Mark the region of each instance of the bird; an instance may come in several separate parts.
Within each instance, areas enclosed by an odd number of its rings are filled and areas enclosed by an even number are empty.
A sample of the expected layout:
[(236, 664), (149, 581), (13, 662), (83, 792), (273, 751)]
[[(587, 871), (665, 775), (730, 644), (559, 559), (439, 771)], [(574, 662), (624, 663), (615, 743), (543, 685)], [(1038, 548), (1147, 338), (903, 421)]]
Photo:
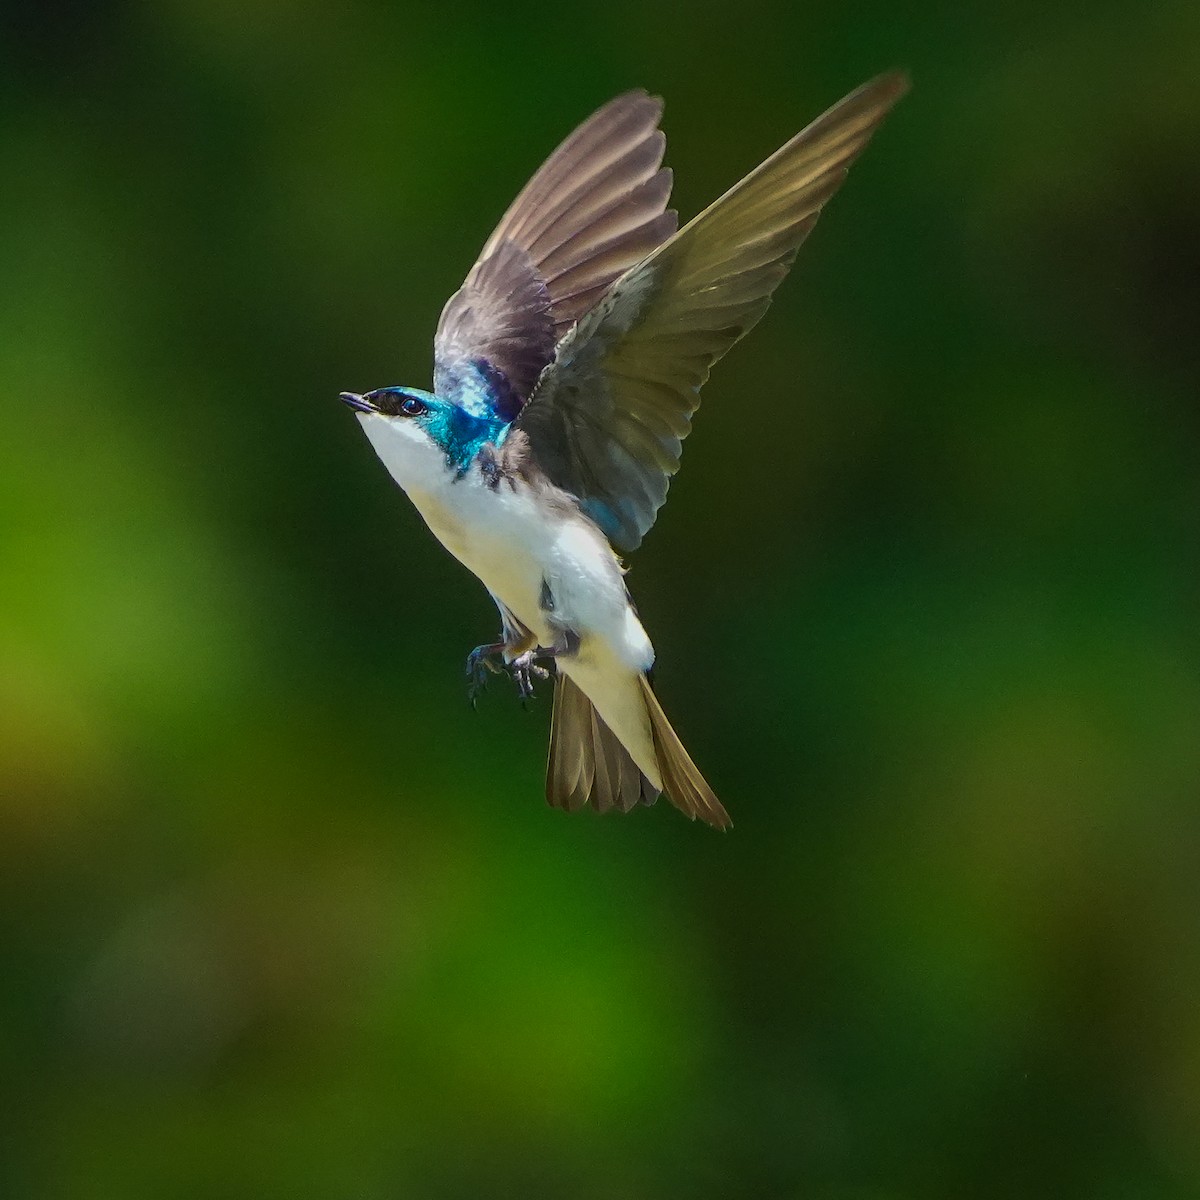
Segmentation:
[(481, 581), (500, 611), (500, 636), (468, 654), (467, 673), (472, 704), (491, 674), (510, 674), (523, 699), (533, 694), (534, 680), (554, 679), (545, 799), (560, 810), (627, 811), (665, 795), (682, 814), (724, 830), (732, 821), (664, 715), (651, 682), (655, 653), (627, 587), (625, 558), (639, 547), (664, 501), (711, 366), (759, 321), (823, 208), (893, 106), (909, 88), (906, 74), (893, 70), (866, 83), (835, 104), (682, 228), (668, 202), (674, 176), (664, 162), (663, 101), (641, 89), (625, 92), (598, 109), (557, 147), (505, 212), (458, 291), (445, 304), (434, 336), (433, 391), (400, 385), (341, 394), (382, 463), (444, 547)]

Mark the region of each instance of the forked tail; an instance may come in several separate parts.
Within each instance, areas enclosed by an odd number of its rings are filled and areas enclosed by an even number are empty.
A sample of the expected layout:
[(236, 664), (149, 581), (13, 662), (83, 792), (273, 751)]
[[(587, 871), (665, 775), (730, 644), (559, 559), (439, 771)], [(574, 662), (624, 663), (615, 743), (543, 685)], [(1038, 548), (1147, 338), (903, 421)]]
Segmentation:
[[(584, 692), (566, 674), (558, 673), (555, 686), (546, 787), (548, 804), (573, 812), (589, 804), (599, 812), (616, 811), (627, 812), (638, 803), (652, 804), (660, 793), (635, 762), (621, 742), (603, 721)], [(645, 675), (639, 678), (664, 791), (671, 803), (689, 818), (698, 818), (719, 829), (731, 827), (730, 818), (686, 751), (663, 712)]]
[(699, 818), (716, 828), (725, 829), (732, 827), (731, 819), (694, 763), (667, 719), (654, 693), (648, 678), (642, 675), (640, 681), (651, 724), (653, 739), (665, 793), (673, 805), (691, 819)]

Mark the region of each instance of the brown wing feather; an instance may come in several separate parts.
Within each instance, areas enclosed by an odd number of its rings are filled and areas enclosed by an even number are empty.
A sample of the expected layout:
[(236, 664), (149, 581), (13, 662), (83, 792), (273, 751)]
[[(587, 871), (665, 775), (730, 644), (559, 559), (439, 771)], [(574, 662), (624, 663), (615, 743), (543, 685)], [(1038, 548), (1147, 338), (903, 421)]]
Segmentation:
[(528, 433), (538, 463), (554, 483), (581, 499), (585, 508), (620, 550), (636, 549), (664, 500), (670, 476), (678, 469), (682, 445), (712, 365), (760, 319), (823, 208), (890, 109), (908, 88), (906, 77), (895, 72), (868, 83), (822, 115), (670, 239), (622, 276), (562, 341), (518, 422)]
[(496, 227), (462, 287), (446, 302), (435, 338), (435, 390), (452, 397), (476, 362), (485, 362), (513, 411), (528, 397), (541, 371), (552, 358), (555, 344), (619, 276), (674, 233), (678, 220), (667, 208), (672, 174), (661, 166), (666, 141), (658, 126), (663, 102), (638, 89), (618, 97), (592, 115), (561, 144), (527, 184)]

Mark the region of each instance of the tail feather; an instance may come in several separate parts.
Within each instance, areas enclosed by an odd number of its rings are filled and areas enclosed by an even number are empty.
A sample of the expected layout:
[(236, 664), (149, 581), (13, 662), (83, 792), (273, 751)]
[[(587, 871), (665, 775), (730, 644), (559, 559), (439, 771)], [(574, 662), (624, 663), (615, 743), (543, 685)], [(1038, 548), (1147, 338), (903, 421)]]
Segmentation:
[(659, 794), (650, 781), (643, 775), (621, 743), (599, 716), (583, 691), (566, 675), (558, 673), (555, 684), (546, 790), (548, 804), (569, 811), (577, 811), (589, 803), (599, 812), (617, 811), (626, 812), (639, 803), (652, 804)]
[[(601, 718), (583, 690), (562, 672), (556, 678), (545, 794), (550, 805), (574, 812), (590, 804), (597, 812), (628, 811), (639, 803), (652, 804), (660, 793)], [(730, 818), (694, 764), (666, 718), (645, 676), (640, 681), (664, 790), (672, 804), (691, 819), (699, 818), (722, 830), (731, 826)]]
[(694, 763), (667, 719), (654, 693), (648, 678), (643, 675), (640, 680), (651, 724), (654, 745), (665, 792), (672, 804), (691, 819), (699, 818), (715, 828), (726, 829), (732, 826), (730, 817)]

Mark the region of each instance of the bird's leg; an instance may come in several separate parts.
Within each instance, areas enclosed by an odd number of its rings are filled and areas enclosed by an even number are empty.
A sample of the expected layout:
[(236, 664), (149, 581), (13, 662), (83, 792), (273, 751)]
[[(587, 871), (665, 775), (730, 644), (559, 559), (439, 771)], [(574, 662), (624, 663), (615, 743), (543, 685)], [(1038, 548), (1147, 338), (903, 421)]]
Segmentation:
[(466, 673), (468, 681), (468, 697), (472, 707), (476, 706), (478, 698), (486, 688), (487, 674), (504, 674), (505, 666), (496, 661), (509, 649), (508, 644), (502, 641), (476, 647), (469, 653), (466, 663)]
[(550, 672), (535, 661), (539, 658), (554, 657), (555, 650), (536, 647), (517, 656), (508, 664), (509, 670), (516, 685), (523, 704), (534, 696), (533, 678), (545, 679), (549, 678)]
[(509, 669), (516, 683), (523, 703), (527, 702), (533, 695), (533, 678), (548, 679), (551, 671), (537, 664), (539, 660), (552, 660), (576, 653), (580, 645), (578, 635), (571, 630), (563, 630), (560, 643), (549, 647), (533, 646), (509, 661)]
[[(466, 670), (468, 681), (468, 697), (473, 708), (485, 689), (488, 674), (510, 674), (517, 678), (517, 674), (512, 664), (536, 644), (532, 636), (526, 633), (511, 641), (507, 626), (502, 633), (502, 640), (476, 647), (467, 657)], [(519, 690), (524, 698), (530, 690), (518, 681)]]
[(468, 656), (466, 666), (469, 699), (473, 707), (485, 689), (488, 674), (509, 674), (514, 681), (523, 704), (534, 696), (533, 679), (549, 679), (550, 671), (539, 664), (539, 660), (547, 660), (574, 653), (578, 650), (579, 640), (573, 631), (565, 630), (559, 644), (548, 647), (538, 646), (530, 634), (516, 641), (504, 640), (476, 647)]

